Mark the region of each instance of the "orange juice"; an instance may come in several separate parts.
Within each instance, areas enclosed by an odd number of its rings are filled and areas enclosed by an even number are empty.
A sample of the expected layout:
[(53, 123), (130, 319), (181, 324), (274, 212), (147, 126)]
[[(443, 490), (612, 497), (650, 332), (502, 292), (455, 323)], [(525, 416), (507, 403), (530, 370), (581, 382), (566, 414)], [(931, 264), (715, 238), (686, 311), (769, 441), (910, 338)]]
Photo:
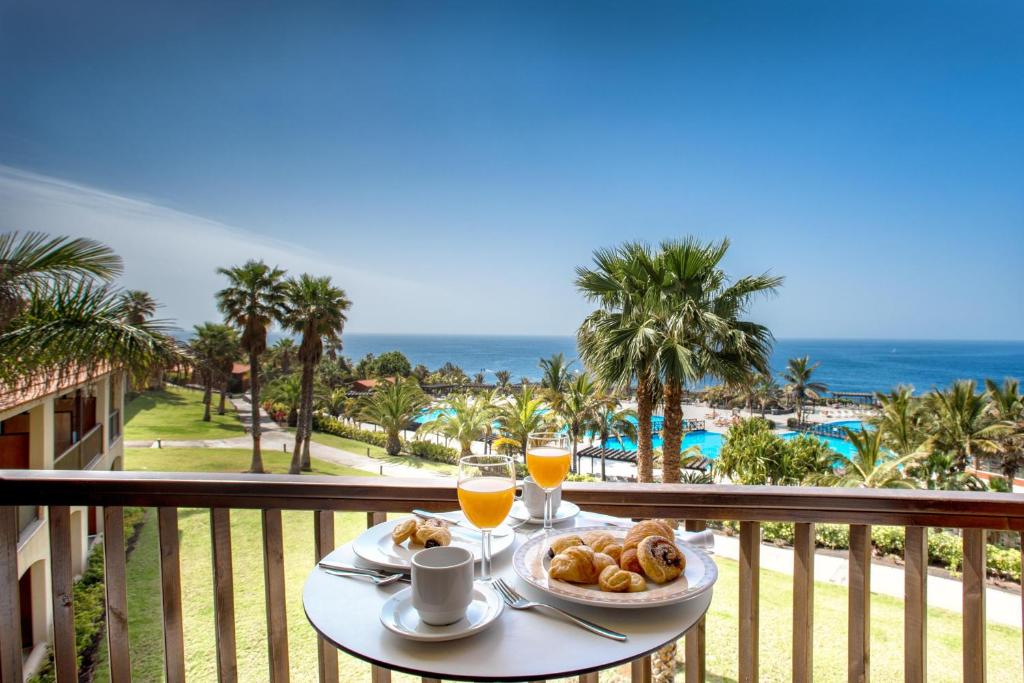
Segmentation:
[(570, 468), (571, 453), (568, 449), (546, 446), (531, 448), (527, 451), (526, 460), (528, 471), (538, 485), (545, 489), (555, 489), (563, 482)]
[(458, 487), (458, 496), (461, 508), (469, 521), (480, 529), (493, 529), (502, 523), (508, 515), (513, 503), (515, 490), (513, 481), (509, 478), (484, 476), (463, 480)]

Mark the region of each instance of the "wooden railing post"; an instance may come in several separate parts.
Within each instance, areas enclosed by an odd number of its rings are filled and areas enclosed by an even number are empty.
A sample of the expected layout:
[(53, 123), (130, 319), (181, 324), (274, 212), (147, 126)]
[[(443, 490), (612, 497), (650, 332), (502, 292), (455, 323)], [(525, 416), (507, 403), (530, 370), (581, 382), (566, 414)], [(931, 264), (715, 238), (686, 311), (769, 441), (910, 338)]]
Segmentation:
[(104, 570), (104, 583), (106, 599), (106, 633), (111, 683), (128, 683), (131, 679), (130, 656), (128, 634), (126, 555), (124, 529), (123, 508), (119, 506), (108, 506), (103, 508), (104, 528), (103, 532)]
[(651, 683), (652, 679), (652, 664), (650, 656), (645, 656), (631, 662), (631, 683)]
[(986, 531), (982, 529), (963, 529), (963, 683), (983, 683), (986, 679), (986, 652), (985, 593), (986, 571)]
[(225, 508), (210, 508), (214, 595), (214, 606), (218, 683), (232, 683), (237, 680), (237, 663), (235, 617), (233, 594), (233, 574), (230, 520), (230, 510)]
[[(335, 548), (334, 511), (314, 511), (315, 560), (318, 562)], [(337, 651), (334, 646), (321, 636), (318, 636), (318, 662), (320, 683), (337, 683), (339, 675)]]
[[(684, 647), (685, 683), (703, 683), (706, 677), (706, 618), (702, 616), (700, 620), (695, 624), (685, 636)], [(686, 520), (685, 527), (687, 531), (696, 532), (706, 531), (707, 526), (704, 520)]]
[(904, 683), (925, 683), (927, 679), (927, 630), (926, 625), (928, 561), (927, 540), (927, 527), (912, 526), (905, 529), (905, 593), (904, 606), (905, 610), (904, 637)]
[(871, 550), (870, 525), (850, 525), (848, 578), (848, 680), (852, 683), (867, 683), (870, 675), (870, 582)]
[(19, 580), (17, 562), (17, 550), (19, 533), (16, 506), (0, 505), (0, 683), (23, 683), (20, 617)]
[[(391, 670), (375, 665), (371, 665), (371, 683), (390, 683), (391, 679)], [(382, 512), (367, 512), (367, 527), (369, 528), (386, 521), (387, 517), (386, 513)]]
[(71, 545), (70, 508), (66, 506), (50, 506), (49, 511), (49, 528), (52, 607), (53, 615), (53, 653), (57, 683), (77, 683), (78, 678), (77, 665), (77, 651), (75, 637)]
[(158, 532), (160, 547), (160, 564), (165, 660), (165, 676), (168, 683), (183, 683), (185, 679), (184, 668), (184, 652), (183, 619), (181, 597), (177, 507), (160, 507), (157, 512), (158, 518)]
[(795, 523), (794, 528), (793, 621), (793, 645), (792, 680), (796, 683), (810, 683), (813, 679), (813, 630), (815, 555), (815, 525), (811, 523)]
[(280, 509), (262, 510), (263, 545), (265, 577), (265, 589), (270, 683), (287, 683), (289, 679), (289, 660), (284, 565), (282, 513)]
[(745, 521), (740, 523), (739, 601), (739, 661), (738, 670), (740, 683), (755, 683), (759, 676), (759, 565), (761, 534), (760, 523)]

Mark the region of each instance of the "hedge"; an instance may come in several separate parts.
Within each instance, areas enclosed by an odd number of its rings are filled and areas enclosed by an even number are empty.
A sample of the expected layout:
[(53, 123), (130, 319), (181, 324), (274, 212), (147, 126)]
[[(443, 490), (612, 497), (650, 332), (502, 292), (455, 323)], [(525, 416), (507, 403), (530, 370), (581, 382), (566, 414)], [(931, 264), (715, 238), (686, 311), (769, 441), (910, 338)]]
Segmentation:
[[(347, 424), (335, 418), (315, 412), (313, 419), (313, 426), (314, 430), (366, 443), (383, 448), (386, 444), (386, 434), (363, 429)], [(404, 453), (428, 460), (449, 464), (457, 464), (460, 451), (446, 446), (422, 440), (402, 441), (402, 448)]]
[[(928, 552), (930, 564), (942, 566), (955, 574), (961, 570), (963, 561), (962, 541), (959, 536), (940, 531), (928, 534)], [(1017, 582), (1021, 581), (1021, 555), (1019, 550), (986, 544), (987, 570), (989, 575)], [(871, 526), (872, 544), (880, 555), (903, 556), (905, 547), (904, 527)], [(827, 524), (815, 524), (816, 546), (834, 549), (849, 549), (849, 527), (845, 525)], [(792, 545), (794, 538), (794, 528), (791, 523), (765, 522), (761, 524), (762, 540), (780, 545)], [(723, 527), (730, 533), (738, 533), (739, 525), (735, 522), (724, 522)]]

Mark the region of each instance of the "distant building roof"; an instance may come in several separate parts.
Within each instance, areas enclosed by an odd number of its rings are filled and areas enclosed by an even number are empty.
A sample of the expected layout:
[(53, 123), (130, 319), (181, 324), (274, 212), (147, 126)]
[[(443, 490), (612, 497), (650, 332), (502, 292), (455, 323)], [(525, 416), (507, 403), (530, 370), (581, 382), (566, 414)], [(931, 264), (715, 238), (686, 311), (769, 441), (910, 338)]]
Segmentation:
[(90, 368), (77, 368), (56, 372), (43, 373), (22, 384), (13, 387), (0, 389), (0, 411), (6, 411), (45, 397), (52, 394), (61, 393), (84, 383), (98, 379), (111, 372), (109, 364), (102, 363)]
[(357, 391), (369, 391), (373, 389), (381, 382), (395, 383), (398, 378), (393, 376), (376, 379), (362, 379), (356, 380), (351, 384), (351, 389)]
[(249, 364), (235, 362), (232, 367), (231, 374), (244, 375), (249, 373), (250, 369)]

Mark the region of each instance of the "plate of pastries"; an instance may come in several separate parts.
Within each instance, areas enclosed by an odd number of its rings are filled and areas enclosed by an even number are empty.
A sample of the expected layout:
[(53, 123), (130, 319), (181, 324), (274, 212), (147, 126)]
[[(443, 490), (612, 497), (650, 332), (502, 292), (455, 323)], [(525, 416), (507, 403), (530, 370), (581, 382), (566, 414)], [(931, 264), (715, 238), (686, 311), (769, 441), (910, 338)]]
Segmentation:
[[(389, 520), (368, 529), (354, 540), (352, 547), (357, 556), (371, 563), (392, 569), (409, 571), (411, 567), (410, 558), (416, 553), (426, 548), (451, 545), (463, 547), (472, 552), (476, 561), (480, 560), (480, 537), (478, 533), (455, 524), (437, 519), (424, 519), (414, 516)], [(508, 549), (514, 543), (515, 535), (509, 530), (507, 534), (492, 536), (492, 555), (496, 555)], [(454, 521), (464, 519), (460, 511), (444, 514)]]
[(630, 528), (586, 527), (558, 531), (546, 537), (541, 535), (531, 538), (518, 548), (513, 559), (514, 570), (519, 577), (537, 588), (570, 602), (605, 607), (632, 608), (654, 607), (682, 602), (710, 590), (717, 579), (717, 566), (708, 554), (677, 539), (673, 522), (661, 519), (640, 521)]

